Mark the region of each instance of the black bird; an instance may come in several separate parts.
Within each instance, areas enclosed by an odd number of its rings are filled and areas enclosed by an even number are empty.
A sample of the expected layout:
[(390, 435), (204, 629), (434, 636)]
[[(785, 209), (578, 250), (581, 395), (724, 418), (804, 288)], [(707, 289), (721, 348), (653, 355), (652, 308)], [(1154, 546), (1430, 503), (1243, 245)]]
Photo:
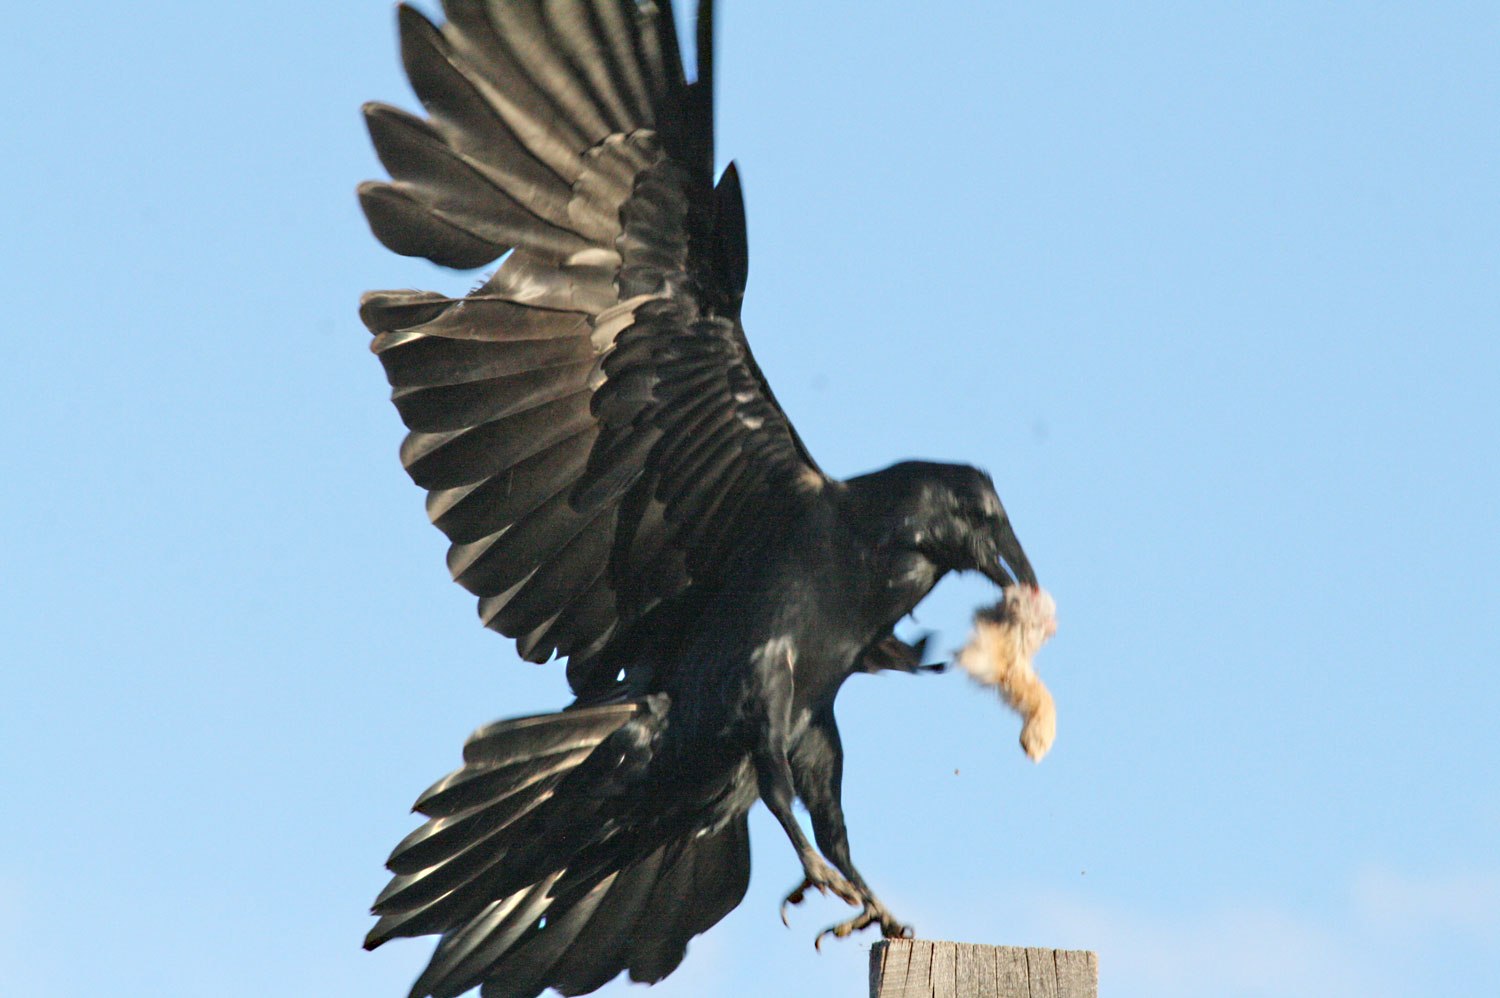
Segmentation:
[[(370, 292), (360, 308), (408, 428), (401, 461), (428, 496), (428, 515), (452, 542), (447, 563), (455, 579), (479, 597), (480, 616), (536, 663), (564, 656), (575, 702), (559, 713), (497, 722), (468, 739), (462, 767), (423, 793), (415, 808), (431, 819), (395, 848), (367, 947), (401, 936), (443, 935), (412, 996), (453, 996), (479, 985), (485, 997), (588, 993), (626, 969), (635, 981), (659, 981), (680, 963), (687, 943), (738, 905), (749, 881), (746, 811), (761, 798), (786, 830), (806, 875), (788, 903), (817, 888), (861, 908), (835, 935), (876, 924), (887, 937), (907, 933), (852, 864), (840, 800), (842, 753), (832, 707), (839, 686), (854, 672), (920, 667), (922, 649), (899, 641), (892, 630), (949, 570), (978, 570), (1003, 587), (1037, 582), (988, 476), (969, 466), (908, 462), (842, 482), (824, 475), (799, 439), (753, 358), (739, 317), (748, 268), (744, 208), (733, 164), (714, 182), (712, 2), (697, 8), (697, 79), (686, 81), (668, 0), (446, 0), (441, 28), (407, 5), (399, 8), (401, 59), (428, 119), (377, 103), (364, 108), (375, 148), (392, 181), (362, 184), (358, 195), (374, 233), (389, 249), (458, 269), (502, 263), (487, 281), (463, 299), (418, 291)], [(809, 809), (817, 845), (809, 842), (792, 814), (795, 798)]]

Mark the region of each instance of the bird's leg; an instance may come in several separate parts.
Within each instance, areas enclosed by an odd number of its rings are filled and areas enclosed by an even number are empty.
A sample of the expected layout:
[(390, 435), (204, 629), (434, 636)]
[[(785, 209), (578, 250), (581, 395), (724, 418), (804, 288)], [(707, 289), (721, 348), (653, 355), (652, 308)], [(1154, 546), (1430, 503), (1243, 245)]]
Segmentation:
[[(842, 938), (871, 925), (878, 925), (885, 938), (910, 938), (912, 930), (897, 919), (874, 894), (853, 864), (841, 805), (842, 747), (830, 706), (819, 712), (799, 739), (792, 753), (791, 762), (797, 792), (809, 810), (818, 847), (824, 856), (854, 885), (860, 896), (861, 913), (849, 920), (830, 927), (816, 937), (816, 947), (828, 935)], [(788, 895), (788, 902), (795, 904), (802, 899), (806, 884)]]
[(804, 870), (804, 882), (785, 899), (781, 908), (784, 922), (786, 905), (799, 903), (808, 888), (833, 894), (853, 905), (861, 905), (865, 899), (858, 889), (826, 861), (812, 845), (793, 813), (795, 786), (788, 753), (794, 683), (792, 678), (793, 652), (785, 641), (772, 641), (757, 653), (755, 667), (762, 694), (763, 715), (757, 719), (759, 729), (753, 754), (761, 796), (790, 839)]
[(786, 905), (800, 903), (809, 888), (824, 893), (831, 893), (852, 905), (860, 905), (865, 901), (862, 892), (824, 859), (812, 845), (793, 814), (793, 784), (791, 771), (783, 751), (778, 767), (774, 759), (764, 762), (757, 760), (762, 798), (788, 835), (797, 853), (804, 870), (804, 878), (800, 886), (788, 895), (782, 906), (782, 920), (786, 922)]

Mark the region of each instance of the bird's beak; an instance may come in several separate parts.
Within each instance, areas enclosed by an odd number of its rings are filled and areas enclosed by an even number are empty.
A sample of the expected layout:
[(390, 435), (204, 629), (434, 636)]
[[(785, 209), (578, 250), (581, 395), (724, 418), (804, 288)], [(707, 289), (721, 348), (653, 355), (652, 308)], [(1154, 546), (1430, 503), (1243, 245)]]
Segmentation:
[(1037, 580), (1021, 545), (1009, 523), (1004, 520), (996, 537), (997, 558), (981, 566), (981, 571), (990, 579), (1002, 588), (1008, 587), (1017, 581), (1032, 587), (1037, 587)]

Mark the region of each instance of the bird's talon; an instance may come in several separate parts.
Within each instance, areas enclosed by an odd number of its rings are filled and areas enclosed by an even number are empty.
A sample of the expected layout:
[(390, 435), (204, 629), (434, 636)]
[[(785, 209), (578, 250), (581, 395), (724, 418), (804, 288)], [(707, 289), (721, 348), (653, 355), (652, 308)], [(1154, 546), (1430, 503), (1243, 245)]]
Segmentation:
[(888, 916), (881, 919), (881, 926), (882, 936), (887, 939), (914, 939), (914, 933), (913, 926), (901, 924)]
[(894, 938), (909, 939), (915, 937), (912, 927), (899, 922), (877, 901), (866, 901), (860, 914), (844, 922), (831, 926), (820, 933), (815, 939), (815, 949), (821, 950), (821, 944), (826, 935), (842, 939), (870, 926), (878, 923), (884, 938)]
[(780, 914), (784, 926), (790, 927), (787, 912), (789, 906), (800, 905), (805, 899), (806, 891), (812, 887), (816, 887), (821, 891), (821, 887), (808, 878), (804, 878), (801, 884), (788, 893), (781, 903)]
[(839, 939), (845, 938), (858, 929), (865, 927), (872, 922), (866, 919), (863, 914), (852, 920), (829, 927), (818, 934), (815, 938), (815, 950), (821, 952), (821, 944), (824, 938), (830, 935)]

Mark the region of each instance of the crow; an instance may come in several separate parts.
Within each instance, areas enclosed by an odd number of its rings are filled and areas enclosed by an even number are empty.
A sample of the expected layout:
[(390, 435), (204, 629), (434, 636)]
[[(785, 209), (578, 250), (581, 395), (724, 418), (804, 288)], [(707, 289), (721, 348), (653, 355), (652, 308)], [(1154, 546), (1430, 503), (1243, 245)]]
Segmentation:
[[(589, 993), (621, 973), (652, 983), (676, 969), (688, 943), (740, 903), (749, 879), (747, 811), (761, 799), (788, 835), (805, 875), (781, 909), (815, 889), (841, 898), (860, 913), (827, 931), (841, 937), (873, 925), (889, 938), (909, 934), (853, 866), (841, 803), (842, 750), (832, 707), (850, 674), (922, 668), (923, 647), (902, 642), (893, 630), (949, 571), (979, 571), (1005, 590), (1038, 584), (989, 476), (970, 466), (909, 461), (840, 482), (819, 470), (756, 364), (739, 318), (748, 269), (744, 208), (736, 166), (714, 179), (713, 2), (697, 5), (695, 79), (686, 79), (669, 0), (445, 0), (441, 27), (410, 6), (398, 7), (401, 61), (428, 118), (373, 102), (363, 112), (388, 181), (362, 183), (358, 197), (373, 233), (389, 250), (459, 269), (500, 266), (465, 298), (411, 290), (368, 292), (360, 306), (408, 433), (400, 452), (405, 471), (428, 493), (427, 514), (451, 542), (447, 563), (455, 580), (478, 596), (483, 624), (514, 639), (525, 660), (564, 658), (574, 702), (560, 712), (495, 722), (468, 738), (461, 767), (424, 792), (414, 808), (429, 819), (394, 849), (367, 948), (397, 937), (442, 934), (411, 995), (447, 998), (479, 986), (485, 998)], [(809, 811), (816, 847), (792, 814), (799, 799)]]

